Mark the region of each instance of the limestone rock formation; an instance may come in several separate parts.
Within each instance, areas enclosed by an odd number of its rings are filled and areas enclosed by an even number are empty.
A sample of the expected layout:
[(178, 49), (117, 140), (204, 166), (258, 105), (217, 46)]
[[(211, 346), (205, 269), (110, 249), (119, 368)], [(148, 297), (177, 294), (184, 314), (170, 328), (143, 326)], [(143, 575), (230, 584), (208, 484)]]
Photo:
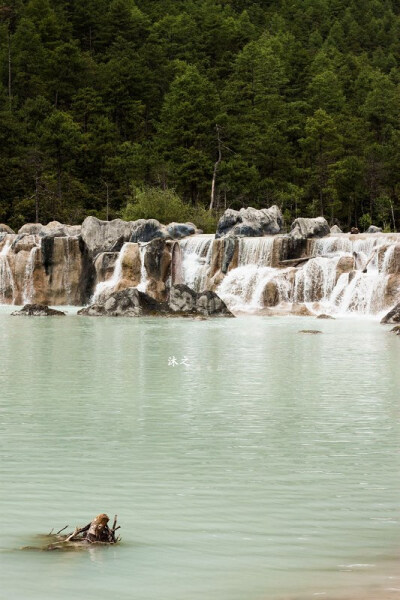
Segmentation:
[(399, 303), (383, 317), (381, 321), (382, 324), (393, 324), (400, 323), (400, 303)]
[(36, 316), (40, 317), (47, 316), (65, 316), (64, 312), (50, 308), (46, 305), (40, 304), (26, 304), (21, 310), (15, 311), (10, 315), (15, 316)]
[(186, 285), (182, 284), (178, 284), (171, 287), (169, 298), (169, 305), (170, 309), (174, 312), (196, 312), (197, 293)]
[(90, 254), (93, 258), (101, 252), (111, 251), (116, 244), (129, 241), (132, 235), (133, 223), (124, 221), (120, 219), (116, 219), (111, 221), (103, 221), (91, 216), (83, 221), (81, 232), (82, 238)]
[(328, 223), (324, 217), (318, 217), (316, 218), (298, 218), (292, 223), (291, 230), (289, 235), (293, 238), (301, 239), (305, 239), (317, 237), (320, 238), (325, 236), (330, 233), (330, 229)]
[(168, 235), (173, 239), (177, 240), (189, 236), (196, 234), (201, 233), (201, 231), (197, 229), (195, 225), (189, 222), (185, 223), (179, 223), (173, 222), (168, 224), (166, 228)]
[(205, 291), (197, 293), (185, 285), (181, 284), (172, 287), (170, 291), (169, 302), (169, 307), (173, 312), (190, 313), (197, 313), (206, 316), (225, 316), (232, 317), (232, 314), (219, 296), (214, 291)]
[(170, 248), (164, 239), (160, 239), (158, 238), (151, 241), (146, 247), (146, 251), (144, 257), (144, 265), (147, 277), (147, 282), (146, 292), (159, 301), (164, 301), (167, 295), (166, 282), (171, 266), (171, 255)]
[(204, 291), (197, 295), (196, 306), (197, 312), (205, 316), (218, 316), (233, 317), (233, 315), (226, 306), (222, 300), (215, 292), (211, 291)]
[(130, 241), (135, 243), (142, 242), (149, 242), (155, 239), (159, 238), (164, 239), (168, 237), (165, 227), (160, 224), (160, 222), (154, 219), (140, 219), (131, 223), (132, 227), (132, 231)]
[(8, 225), (4, 224), (0, 224), (0, 234), (3, 233), (10, 234), (14, 234), (14, 232)]
[(366, 230), (366, 233), (380, 233), (382, 232), (382, 228), (372, 225)]
[(168, 306), (158, 302), (146, 294), (139, 291), (137, 288), (132, 287), (119, 291), (110, 293), (106, 298), (81, 310), (76, 314), (84, 316), (101, 316), (124, 317), (136, 317), (150, 315), (168, 314), (169, 310)]
[(81, 234), (81, 226), (77, 225), (66, 225), (61, 223), (57, 221), (53, 221), (45, 225), (38, 223), (29, 223), (24, 225), (19, 229), (18, 233), (19, 235), (23, 234), (45, 236), (57, 237), (78, 236)]
[(172, 287), (169, 303), (159, 302), (150, 296), (133, 287), (110, 293), (97, 302), (78, 311), (78, 315), (85, 316), (103, 316), (124, 317), (184, 315), (198, 314), (206, 316), (233, 316), (224, 303), (214, 292), (203, 292), (198, 294), (183, 284)]
[(330, 233), (333, 235), (341, 234), (343, 233), (341, 229), (336, 225), (335, 225), (330, 228)]
[(282, 214), (278, 206), (274, 205), (267, 209), (258, 210), (251, 207), (247, 208), (243, 208), (238, 211), (227, 209), (220, 219), (217, 227), (216, 238), (217, 239), (226, 235), (246, 236), (255, 237), (267, 235), (275, 235), (281, 232), (283, 223), (283, 219)]

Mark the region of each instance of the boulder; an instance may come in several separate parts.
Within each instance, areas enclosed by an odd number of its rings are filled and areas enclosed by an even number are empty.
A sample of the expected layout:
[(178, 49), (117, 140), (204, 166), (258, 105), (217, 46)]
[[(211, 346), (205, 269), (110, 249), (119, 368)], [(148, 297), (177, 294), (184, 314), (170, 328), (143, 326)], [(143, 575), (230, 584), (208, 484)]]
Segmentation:
[(397, 333), (395, 334), (400, 335), (400, 325), (397, 325), (391, 329), (390, 332)]
[(170, 291), (169, 300), (169, 305), (170, 309), (174, 312), (196, 312), (197, 293), (186, 285), (184, 284), (178, 284), (171, 287)]
[(198, 314), (205, 316), (233, 316), (219, 297), (213, 292), (205, 292), (198, 294), (183, 285), (172, 286), (169, 304), (157, 300), (133, 287), (110, 293), (97, 302), (78, 311), (78, 315), (85, 316), (111, 316), (115, 317), (164, 316), (172, 315), (185, 316)]
[(330, 233), (330, 229), (328, 223), (324, 217), (318, 217), (316, 218), (298, 218), (292, 223), (291, 230), (289, 235), (293, 238), (297, 239), (320, 238), (325, 236)]
[(382, 228), (372, 225), (366, 230), (365, 234), (366, 233), (380, 233), (382, 232)]
[(355, 235), (359, 234), (360, 232), (358, 228), (356, 227), (352, 227), (350, 230), (350, 234)]
[(321, 314), (316, 317), (317, 319), (326, 320), (334, 320), (336, 319), (332, 316), (327, 314)]
[(121, 244), (130, 240), (132, 233), (134, 223), (124, 221), (120, 219), (116, 219), (111, 221), (103, 221), (91, 216), (84, 220), (81, 231), (82, 238), (91, 256), (95, 257), (101, 252), (109, 252), (117, 243)]
[(395, 307), (388, 312), (381, 320), (381, 324), (393, 324), (400, 323), (400, 303), (397, 303)]
[(196, 308), (197, 312), (205, 316), (218, 316), (233, 317), (233, 314), (229, 310), (223, 301), (215, 292), (211, 291), (205, 291), (198, 294), (196, 302)]
[(64, 312), (50, 308), (46, 305), (40, 304), (26, 304), (21, 310), (11, 313), (12, 316), (40, 316), (38, 317), (47, 316), (65, 316)]
[(276, 282), (271, 280), (266, 283), (263, 292), (263, 306), (270, 307), (276, 306), (280, 300), (279, 294), (279, 290), (278, 286)]
[(7, 225), (5, 224), (0, 224), (0, 233), (12, 234), (16, 233)]
[(355, 261), (353, 256), (342, 256), (339, 260), (336, 267), (336, 275), (337, 279), (344, 273), (349, 273), (354, 270), (355, 266)]
[(81, 309), (77, 314), (81, 316), (101, 316), (124, 317), (137, 317), (141, 316), (166, 314), (170, 313), (168, 305), (156, 301), (145, 293), (139, 291), (137, 288), (131, 287), (123, 290), (111, 293), (102, 301)]
[(188, 222), (186, 223), (181, 223), (171, 222), (166, 228), (168, 235), (173, 239), (180, 239), (200, 232), (193, 223)]
[(330, 228), (330, 234), (334, 235), (338, 234), (342, 234), (343, 233), (341, 229), (336, 225), (335, 225)]
[(98, 255), (96, 259), (94, 264), (96, 272), (96, 283), (106, 281), (112, 277), (114, 270), (116, 262), (118, 259), (118, 252), (103, 252)]
[(243, 208), (238, 211), (231, 209), (226, 210), (220, 219), (217, 228), (215, 239), (217, 239), (226, 235), (247, 236), (256, 237), (268, 235), (276, 235), (282, 230), (283, 220), (282, 214), (278, 206), (275, 205), (267, 209), (262, 209), (258, 210), (251, 207)]
[(131, 223), (132, 230), (131, 233), (130, 241), (135, 243), (142, 242), (149, 242), (157, 238), (166, 239), (168, 235), (164, 226), (160, 224), (160, 222), (154, 219), (140, 219)]
[(299, 316), (312, 316), (313, 314), (307, 307), (305, 304), (295, 303), (293, 303), (290, 311), (292, 315)]
[(74, 226), (68, 225), (63, 224), (57, 221), (53, 221), (45, 225), (38, 223), (31, 223), (23, 225), (19, 230), (17, 234), (23, 234), (44, 236), (59, 237), (75, 237), (81, 235), (81, 226), (79, 225)]

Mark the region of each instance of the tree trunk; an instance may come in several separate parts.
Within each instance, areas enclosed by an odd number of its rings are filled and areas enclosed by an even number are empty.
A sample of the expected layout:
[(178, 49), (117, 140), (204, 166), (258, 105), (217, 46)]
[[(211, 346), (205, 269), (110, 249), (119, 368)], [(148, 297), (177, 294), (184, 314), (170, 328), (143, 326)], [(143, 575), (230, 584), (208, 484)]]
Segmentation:
[(8, 86), (9, 106), (11, 112), (12, 110), (12, 68), (11, 47), (11, 33), (10, 28), (9, 26), (8, 33)]
[(36, 173), (35, 182), (35, 222), (39, 224), (39, 177)]
[(209, 212), (213, 210), (215, 202), (215, 197), (216, 181), (218, 169), (220, 164), (222, 160), (222, 154), (220, 134), (220, 129), (218, 125), (216, 125), (217, 138), (218, 144), (218, 156), (217, 160), (214, 165), (211, 189), (211, 196), (209, 208)]

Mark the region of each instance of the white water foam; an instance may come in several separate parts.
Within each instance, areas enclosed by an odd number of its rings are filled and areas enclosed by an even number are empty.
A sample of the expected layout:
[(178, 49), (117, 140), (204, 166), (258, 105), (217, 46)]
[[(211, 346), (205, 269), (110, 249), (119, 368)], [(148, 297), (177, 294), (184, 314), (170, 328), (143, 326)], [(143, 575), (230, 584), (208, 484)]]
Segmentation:
[(212, 235), (202, 235), (200, 236), (192, 236), (182, 240), (179, 242), (183, 253), (182, 265), (183, 279), (186, 285), (198, 292), (203, 291), (206, 287), (208, 271), (210, 266), (214, 236)]
[(36, 256), (38, 250), (38, 246), (34, 246), (29, 253), (29, 257), (26, 264), (24, 277), (23, 292), (23, 304), (32, 303), (34, 296), (35, 291), (34, 286), (34, 271)]
[(11, 294), (12, 303), (14, 303), (15, 293), (15, 285), (13, 275), (10, 266), (9, 262), (8, 257), (11, 247), (11, 241), (7, 239), (0, 253), (0, 303), (3, 304), (9, 303), (10, 297), (10, 290)]

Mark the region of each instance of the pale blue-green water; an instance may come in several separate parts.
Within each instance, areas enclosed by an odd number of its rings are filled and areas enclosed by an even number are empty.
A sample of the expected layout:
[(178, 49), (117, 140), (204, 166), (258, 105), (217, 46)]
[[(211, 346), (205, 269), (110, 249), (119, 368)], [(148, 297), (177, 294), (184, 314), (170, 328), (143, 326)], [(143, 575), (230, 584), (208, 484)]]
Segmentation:
[[(0, 597), (9, 600), (110, 600), (236, 600), (383, 599), (400, 597), (399, 547), (400, 451), (400, 339), (374, 321), (246, 317), (229, 320), (193, 321), (186, 319), (92, 319), (73, 316), (57, 319), (14, 318), (3, 308), (0, 314)], [(20, 551), (20, 547), (35, 544), (35, 535), (66, 526), (83, 525), (100, 512), (119, 515), (123, 540), (119, 546), (72, 553)], [(310, 328), (324, 331), (318, 336), (297, 333)], [(171, 356), (190, 365), (167, 366)]]

